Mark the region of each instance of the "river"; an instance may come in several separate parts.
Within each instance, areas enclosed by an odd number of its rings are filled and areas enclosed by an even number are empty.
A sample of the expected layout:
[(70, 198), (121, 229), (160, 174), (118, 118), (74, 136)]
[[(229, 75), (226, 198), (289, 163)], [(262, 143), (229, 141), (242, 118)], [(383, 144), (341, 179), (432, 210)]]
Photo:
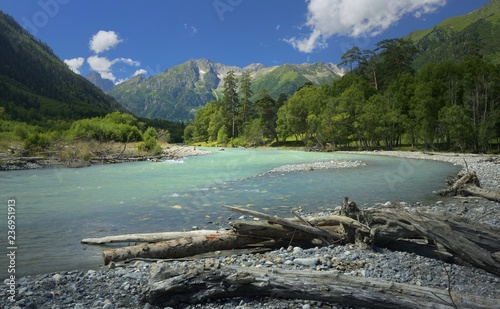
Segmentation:
[[(0, 222), (1, 241), (0, 273), (6, 277), (9, 261), (7, 255), (7, 206), (9, 199), (16, 199), (16, 276), (28, 275), (65, 270), (98, 268), (102, 263), (102, 247), (79, 244), (81, 239), (128, 233), (141, 233), (189, 230), (194, 226), (213, 229), (226, 226), (228, 218), (238, 218), (237, 214), (227, 212), (220, 205), (244, 206), (259, 211), (288, 216), (291, 209), (301, 207), (306, 212), (339, 206), (344, 196), (348, 196), (359, 205), (390, 201), (433, 202), (438, 198), (431, 192), (445, 186), (445, 177), (456, 175), (460, 168), (447, 163), (386, 157), (382, 156), (308, 152), (272, 149), (225, 149), (206, 156), (192, 157), (174, 161), (128, 163), (113, 165), (99, 165), (78, 169), (52, 168), (48, 169), (0, 172), (0, 199), (4, 205)], [(264, 173), (279, 166), (327, 160), (362, 160), (367, 166), (352, 168), (282, 173)]]

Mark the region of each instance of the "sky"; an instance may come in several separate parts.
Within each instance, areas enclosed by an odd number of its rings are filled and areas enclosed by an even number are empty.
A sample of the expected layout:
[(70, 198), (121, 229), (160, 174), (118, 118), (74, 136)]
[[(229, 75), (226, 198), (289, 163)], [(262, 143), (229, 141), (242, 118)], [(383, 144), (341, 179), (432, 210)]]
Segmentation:
[(342, 55), (354, 45), (362, 49), (373, 49), (380, 40), (402, 37), (414, 31), (429, 28), (449, 17), (466, 14), (487, 4), (490, 0), (159, 0), (0, 0), (0, 10), (14, 17), (22, 26), (36, 37), (50, 46), (58, 57), (66, 63), (74, 72), (85, 76), (94, 70), (104, 78), (119, 83), (137, 74), (154, 75), (192, 59), (207, 58), (215, 62), (242, 67), (255, 63), (271, 66), (289, 63), (293, 64), (323, 62), (339, 63)]

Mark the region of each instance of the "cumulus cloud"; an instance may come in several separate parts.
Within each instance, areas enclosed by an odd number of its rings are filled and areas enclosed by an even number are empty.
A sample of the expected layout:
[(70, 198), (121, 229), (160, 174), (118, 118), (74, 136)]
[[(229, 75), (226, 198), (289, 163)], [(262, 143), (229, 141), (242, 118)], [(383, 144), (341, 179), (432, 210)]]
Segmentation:
[(79, 58), (68, 59), (64, 60), (64, 62), (71, 70), (77, 74), (80, 74), (79, 68), (80, 70), (80, 68), (83, 64), (85, 60), (83, 57), (77, 57)]
[(104, 51), (111, 49), (122, 41), (114, 31), (105, 31), (101, 30), (93, 36), (90, 41), (89, 46), (91, 50), (98, 54)]
[(147, 70), (143, 69), (139, 69), (138, 71), (137, 69), (133, 75), (134, 76), (142, 74), (144, 75), (148, 73)]
[(295, 48), (302, 52), (309, 53), (316, 49), (326, 48), (327, 44), (326, 40), (334, 35), (341, 35), (353, 37), (368, 37), (378, 35), (400, 20), (404, 15), (411, 14), (417, 18), (435, 11), (446, 4), (446, 0), (408, 0), (404, 1), (396, 0), (308, 0), (308, 12), (306, 25), (311, 29), (311, 33), (299, 38), (295, 37), (284, 40)]
[(111, 67), (115, 64), (121, 62), (131, 66), (139, 66), (140, 62), (133, 60), (129, 58), (119, 58), (112, 60), (107, 59), (106, 57), (102, 57), (95, 55), (87, 58), (87, 63), (90, 65), (91, 69), (99, 73), (103, 79), (108, 79), (115, 82), (116, 78), (112, 72)]

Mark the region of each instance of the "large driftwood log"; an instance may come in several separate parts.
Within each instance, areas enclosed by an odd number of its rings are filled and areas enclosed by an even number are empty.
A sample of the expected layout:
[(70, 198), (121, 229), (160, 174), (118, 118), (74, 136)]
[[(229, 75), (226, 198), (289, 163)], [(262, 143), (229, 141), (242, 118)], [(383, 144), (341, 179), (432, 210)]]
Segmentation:
[(190, 237), (160, 242), (152, 244), (144, 244), (114, 249), (104, 250), (103, 253), (104, 264), (106, 265), (113, 261), (120, 261), (138, 258), (159, 259), (181, 258), (195, 255), (203, 253), (221, 250), (228, 250), (243, 247), (250, 244), (258, 243), (261, 239), (255, 237), (238, 235), (232, 231), (226, 231), (218, 232), (214, 231), (212, 235), (206, 235)]
[(496, 253), (500, 251), (500, 231), (478, 224), (472, 226), (456, 220), (443, 214), (439, 214), (422, 212), (415, 212), (379, 210), (364, 213), (370, 222), (370, 236), (372, 243), (379, 246), (383, 246), (387, 243), (400, 239), (418, 239), (424, 238), (441, 245), (451, 254), (474, 266), (496, 275), (500, 275), (500, 262), (494, 258)]
[[(277, 247), (286, 246), (293, 244), (300, 245), (320, 245), (322, 241), (317, 235), (277, 224), (264, 221), (255, 221), (237, 220), (229, 223), (232, 228), (240, 235), (255, 236), (261, 237), (264, 239), (273, 239)], [(323, 230), (333, 233), (339, 233), (339, 229), (338, 226), (329, 226), (327, 227), (323, 227)]]
[(293, 221), (293, 220), (281, 218), (277, 216), (274, 216), (246, 209), (235, 207), (228, 206), (224, 206), (226, 209), (260, 218), (275, 223), (315, 235), (323, 237), (330, 240), (332, 243), (343, 239), (343, 236), (341, 234), (335, 233), (322, 229), (311, 226), (298, 223)]
[[(437, 244), (447, 250), (442, 255), (442, 259), (450, 260), (450, 254), (476, 267), (500, 276), (500, 263), (497, 258), (500, 253), (500, 231), (478, 224), (471, 226), (447, 216), (442, 213), (410, 212), (400, 209), (388, 209), (382, 210), (360, 211), (355, 205), (349, 204), (351, 209), (348, 215), (362, 221), (358, 222), (352, 218), (339, 222), (343, 225), (344, 236), (349, 235), (343, 239), (351, 243), (355, 241), (377, 246), (384, 246), (394, 248), (394, 244), (404, 240), (426, 240), (431, 243)], [(253, 230), (241, 222), (233, 226), (238, 232), (247, 235), (257, 235), (268, 237), (275, 231), (275, 238), (286, 239), (286, 228), (284, 234), (271, 226), (260, 225)], [(270, 219), (274, 222), (287, 224), (288, 227), (292, 226), (298, 230), (318, 236), (323, 236), (325, 232), (339, 235), (335, 232), (330, 232), (323, 228), (320, 233), (315, 233), (316, 229), (306, 225), (302, 228), (297, 228), (299, 222), (289, 225), (294, 221), (283, 219), (254, 211), (242, 210), (259, 218)], [(421, 245), (422, 255), (427, 256), (440, 256), (439, 250), (429, 250), (429, 245)], [(418, 244), (405, 245), (402, 250), (412, 246), (415, 253), (419, 253)], [(241, 211), (241, 208), (225, 207), (234, 210)], [(307, 237), (307, 234), (299, 234), (298, 237)]]
[(100, 238), (88, 238), (81, 240), (81, 243), (86, 244), (96, 244), (119, 243), (152, 243), (190, 237), (203, 236), (210, 235), (214, 234), (215, 230), (194, 230), (196, 231), (176, 232), (150, 233), (130, 234), (119, 235), (102, 237)]
[(452, 302), (447, 291), (424, 287), (391, 282), (378, 279), (343, 275), (336, 272), (297, 271), (271, 270), (259, 268), (224, 267), (219, 269), (190, 266), (170, 267), (165, 264), (154, 264), (151, 271), (151, 276), (145, 292), (145, 301), (156, 305), (176, 307), (180, 305), (202, 303), (209, 299), (220, 299), (245, 296), (268, 296), (276, 298), (295, 299), (303, 299), (326, 302), (348, 306), (371, 308), (453, 308), (455, 303), (459, 308), (500, 308), (500, 300), (451, 292)]

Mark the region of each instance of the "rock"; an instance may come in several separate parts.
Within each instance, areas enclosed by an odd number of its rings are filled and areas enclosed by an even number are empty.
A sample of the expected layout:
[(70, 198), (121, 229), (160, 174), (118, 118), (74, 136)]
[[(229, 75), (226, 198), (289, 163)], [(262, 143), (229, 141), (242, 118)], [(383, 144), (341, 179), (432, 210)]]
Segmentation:
[(293, 260), (294, 264), (305, 266), (310, 266), (308, 267), (316, 266), (319, 262), (319, 258), (315, 258), (317, 257), (313, 258), (297, 258)]
[(55, 274), (53, 277), (53, 279), (56, 284), (56, 285), (60, 284), (63, 278), (60, 274)]
[(302, 252), (302, 248), (298, 247), (294, 247), (293, 249), (293, 253), (296, 254), (298, 254)]

